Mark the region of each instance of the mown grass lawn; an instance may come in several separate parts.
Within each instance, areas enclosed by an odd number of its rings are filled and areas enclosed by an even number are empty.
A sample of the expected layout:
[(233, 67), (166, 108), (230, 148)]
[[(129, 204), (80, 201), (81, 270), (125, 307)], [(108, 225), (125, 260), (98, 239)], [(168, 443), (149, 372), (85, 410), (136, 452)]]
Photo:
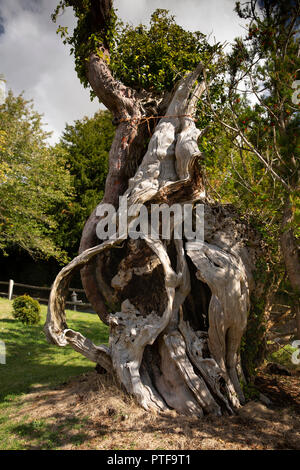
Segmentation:
[[(23, 448), (20, 442), (14, 440), (11, 431), (15, 424), (15, 419), (18, 415), (19, 397), (38, 387), (52, 387), (62, 383), (72, 376), (78, 375), (93, 369), (96, 365), (68, 346), (63, 348), (47, 343), (43, 330), (46, 317), (46, 306), (41, 306), (42, 312), (40, 324), (35, 326), (23, 324), (12, 317), (12, 302), (0, 297), (0, 340), (4, 342), (6, 347), (6, 364), (0, 364), (0, 449), (15, 448)], [(98, 344), (108, 343), (108, 329), (99, 319), (97, 315), (71, 311), (67, 311), (67, 321), (69, 327), (80, 332)]]

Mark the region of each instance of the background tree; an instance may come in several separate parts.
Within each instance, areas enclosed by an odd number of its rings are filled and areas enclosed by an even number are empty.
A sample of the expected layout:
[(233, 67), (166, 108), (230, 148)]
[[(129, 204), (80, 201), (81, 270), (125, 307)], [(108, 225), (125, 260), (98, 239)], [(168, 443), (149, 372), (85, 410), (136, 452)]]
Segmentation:
[(232, 143), (233, 148), (222, 161), (223, 175), (218, 169), (217, 158), (213, 163), (216, 173), (222, 182), (219, 191), (241, 207), (256, 216), (256, 224), (270, 248), (270, 264), (275, 278), (280, 281), (286, 271), (292, 290), (290, 298), (297, 320), (298, 337), (300, 338), (300, 312), (299, 308), (300, 266), (298, 245), (300, 208), (299, 203), (299, 103), (291, 97), (296, 94), (294, 85), (300, 69), (299, 38), (299, 21), (300, 5), (299, 1), (264, 0), (259, 2), (252, 0), (242, 4), (238, 1), (235, 8), (239, 16), (248, 21), (246, 37), (235, 39), (232, 52), (228, 57), (229, 81), (227, 91), (227, 105), (215, 117), (222, 126)]
[(77, 255), (83, 227), (88, 217), (98, 202), (103, 197), (105, 184), (108, 168), (108, 155), (114, 135), (115, 129), (112, 123), (112, 115), (107, 111), (100, 111), (91, 118), (86, 117), (81, 120), (77, 120), (74, 125), (67, 125), (60, 143), (55, 150), (63, 150), (65, 154), (66, 167), (71, 175), (75, 193), (71, 203), (70, 207), (63, 209), (59, 216), (60, 233), (61, 243), (71, 258)]
[(34, 257), (55, 258), (62, 262), (66, 260), (66, 253), (55, 241), (55, 235), (59, 229), (57, 222), (56, 211), (59, 204), (65, 206), (69, 203), (73, 190), (69, 174), (65, 169), (65, 162), (61, 154), (53, 152), (46, 143), (47, 133), (42, 130), (41, 123), (41, 116), (34, 111), (32, 103), (24, 99), (22, 95), (15, 97), (10, 90), (5, 101), (0, 107), (0, 234), (0, 250), (6, 254), (11, 248), (20, 247)]

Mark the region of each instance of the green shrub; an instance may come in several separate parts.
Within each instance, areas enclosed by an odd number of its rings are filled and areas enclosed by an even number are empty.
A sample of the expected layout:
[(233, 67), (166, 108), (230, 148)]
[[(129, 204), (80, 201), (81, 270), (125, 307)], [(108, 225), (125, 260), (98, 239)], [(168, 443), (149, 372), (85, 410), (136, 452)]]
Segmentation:
[(287, 344), (276, 351), (272, 353), (267, 356), (267, 360), (270, 362), (275, 362), (273, 363), (279, 364), (288, 369), (295, 370), (300, 370), (300, 367), (292, 362), (292, 356), (295, 351), (297, 351), (297, 348), (293, 348), (291, 345)]
[(23, 323), (34, 325), (39, 323), (40, 319), (40, 313), (41, 311), (39, 302), (28, 295), (25, 294), (14, 299), (13, 304), (13, 311), (12, 313), (14, 317), (19, 320)]

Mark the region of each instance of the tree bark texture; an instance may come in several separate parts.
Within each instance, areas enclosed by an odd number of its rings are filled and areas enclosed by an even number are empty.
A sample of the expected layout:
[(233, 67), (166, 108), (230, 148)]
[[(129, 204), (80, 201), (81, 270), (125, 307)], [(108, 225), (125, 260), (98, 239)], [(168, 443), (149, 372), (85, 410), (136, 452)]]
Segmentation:
[[(114, 375), (130, 394), (147, 410), (165, 410), (170, 408), (187, 415), (193, 415), (233, 413), (245, 400), (240, 383), (243, 378), (239, 358), (241, 338), (246, 328), (250, 294), (254, 286), (252, 274), (257, 256), (257, 243), (231, 207), (214, 204), (205, 194), (205, 182), (201, 165), (202, 156), (197, 143), (204, 133), (196, 128), (194, 118), (197, 103), (205, 89), (205, 83), (199, 79), (203, 70), (202, 63), (178, 83), (173, 93), (158, 97), (126, 87), (112, 77), (104, 55), (109, 53), (103, 45), (102, 58), (92, 52), (87, 67), (89, 82), (99, 98), (113, 113), (117, 127), (109, 158), (109, 168), (104, 197), (100, 204), (111, 203), (118, 209), (119, 196), (125, 196), (129, 210), (135, 204), (143, 204), (150, 208), (151, 203), (180, 204), (193, 203), (196, 217), (197, 204), (204, 204), (205, 220), (204, 241), (176, 240), (172, 234), (170, 240), (154, 239), (148, 234), (137, 240), (119, 238), (103, 241), (97, 239), (96, 226), (100, 219), (94, 210), (84, 228), (79, 255), (57, 275), (51, 291), (45, 328), (47, 339), (58, 346), (69, 345)], [(109, 346), (96, 346), (81, 334), (68, 328), (65, 313), (65, 300), (70, 281), (76, 270), (81, 270), (82, 281), (88, 298), (101, 319), (109, 326)], [(156, 125), (151, 124), (152, 135), (145, 153), (143, 149), (150, 132), (145, 117), (163, 115)], [(134, 221), (139, 214), (133, 211), (127, 223)]]

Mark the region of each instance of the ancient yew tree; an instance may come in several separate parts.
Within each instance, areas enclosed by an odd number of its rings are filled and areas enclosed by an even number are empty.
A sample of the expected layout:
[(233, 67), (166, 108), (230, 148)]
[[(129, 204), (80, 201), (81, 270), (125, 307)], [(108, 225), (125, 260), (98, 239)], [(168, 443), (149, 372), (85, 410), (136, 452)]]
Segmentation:
[[(89, 218), (83, 230), (79, 255), (59, 273), (52, 287), (45, 330), (49, 341), (60, 346), (69, 345), (113, 375), (145, 409), (163, 410), (171, 408), (185, 414), (195, 415), (231, 413), (245, 401), (240, 383), (244, 380), (240, 358), (240, 344), (247, 322), (251, 293), (255, 288), (253, 276), (258, 244), (255, 235), (230, 207), (217, 205), (206, 196), (203, 163), (204, 155), (199, 151), (198, 142), (206, 131), (197, 129), (194, 117), (207, 87), (206, 70), (214, 52), (196, 33), (186, 35), (159, 11), (153, 18), (152, 34), (160, 34), (165, 24), (165, 67), (154, 76), (163, 78), (155, 82), (151, 73), (155, 67), (155, 53), (152, 64), (144, 66), (134, 54), (132, 59), (137, 61), (135, 79), (126, 70), (130, 69), (114, 49), (115, 17), (111, 0), (69, 1), (60, 2), (60, 8), (72, 6), (79, 22), (70, 41), (76, 57), (76, 70), (83, 83), (90, 86), (97, 97), (113, 113), (116, 132), (109, 156), (109, 167), (104, 196)], [(143, 205), (150, 210), (152, 204), (179, 205), (193, 204), (195, 225), (198, 205), (204, 205), (204, 241), (174, 238), (175, 223), (171, 224), (170, 239), (154, 238), (147, 232), (137, 239), (119, 236), (102, 241), (95, 232), (101, 217), (101, 206), (111, 203), (118, 211), (120, 195), (126, 198), (129, 216), (126, 222), (132, 224), (138, 217), (137, 205)], [(81, 334), (68, 328), (64, 308), (70, 280), (76, 270), (81, 270), (82, 282), (88, 298), (101, 320), (110, 326), (109, 346), (97, 346)], [(169, 64), (168, 46), (182, 49), (174, 52), (179, 61), (183, 59), (180, 78)], [(136, 37), (132, 28), (119, 46), (125, 50), (131, 35)], [(168, 28), (172, 28), (173, 44), (168, 39)], [(141, 26), (141, 41), (146, 37)], [(149, 49), (155, 45), (150, 39)], [(157, 36), (157, 49), (161, 42)], [(120, 81), (123, 69), (124, 82)]]

